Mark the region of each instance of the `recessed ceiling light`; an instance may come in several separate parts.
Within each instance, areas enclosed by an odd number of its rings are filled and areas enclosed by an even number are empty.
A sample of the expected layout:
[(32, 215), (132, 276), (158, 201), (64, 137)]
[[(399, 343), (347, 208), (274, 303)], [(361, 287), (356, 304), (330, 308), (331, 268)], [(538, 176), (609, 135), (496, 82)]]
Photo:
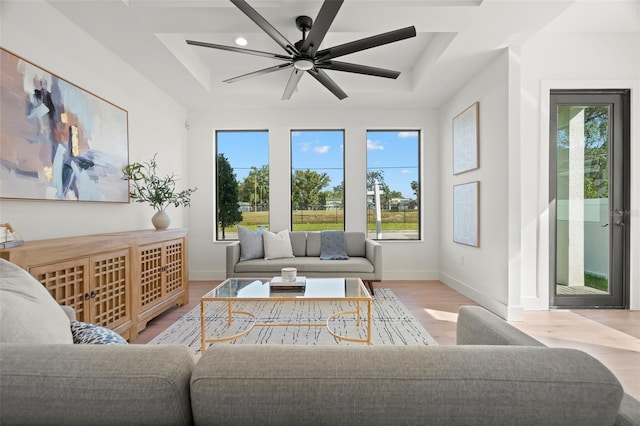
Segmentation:
[(235, 39), (235, 43), (240, 46), (245, 46), (248, 44), (247, 40), (243, 37), (238, 37)]

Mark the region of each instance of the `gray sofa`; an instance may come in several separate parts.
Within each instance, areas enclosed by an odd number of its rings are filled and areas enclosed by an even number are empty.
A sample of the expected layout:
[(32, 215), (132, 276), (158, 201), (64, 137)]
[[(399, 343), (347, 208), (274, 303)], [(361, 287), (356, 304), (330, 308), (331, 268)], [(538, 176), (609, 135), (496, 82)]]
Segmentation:
[[(212, 345), (199, 360), (183, 345), (80, 345), (67, 342), (69, 316), (37, 287), (39, 283), (25, 272), (5, 274), (6, 266), (0, 259), (0, 311), (3, 321), (0, 336), (0, 424), (5, 425), (303, 425), (477, 424), (504, 425), (640, 425), (639, 402), (625, 394), (618, 380), (602, 363), (586, 353), (571, 349), (548, 348), (480, 307), (461, 307), (457, 325), (458, 346), (376, 346), (354, 345), (311, 346), (263, 345)], [(20, 317), (26, 310), (32, 321), (14, 321), (10, 330), (6, 326), (9, 315)]]
[(312, 232), (294, 231), (289, 233), (294, 258), (282, 258), (266, 260), (262, 258), (240, 261), (241, 249), (239, 241), (229, 244), (226, 248), (226, 277), (263, 277), (267, 278), (280, 275), (281, 267), (296, 267), (299, 275), (309, 277), (360, 277), (373, 294), (373, 282), (379, 282), (382, 278), (382, 245), (376, 241), (367, 239), (364, 232), (344, 232), (348, 260), (321, 260), (321, 232)]

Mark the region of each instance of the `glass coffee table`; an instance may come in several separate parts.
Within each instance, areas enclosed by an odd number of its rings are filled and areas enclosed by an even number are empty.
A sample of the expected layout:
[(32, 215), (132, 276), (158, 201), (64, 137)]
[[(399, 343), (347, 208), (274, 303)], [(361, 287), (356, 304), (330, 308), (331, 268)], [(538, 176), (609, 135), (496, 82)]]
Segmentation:
[[(201, 351), (205, 353), (207, 343), (213, 343), (236, 339), (249, 333), (254, 327), (293, 326), (307, 327), (312, 326), (325, 326), (330, 334), (336, 338), (347, 341), (371, 344), (372, 304), (371, 296), (360, 278), (307, 278), (304, 287), (293, 288), (271, 287), (269, 278), (265, 279), (257, 278), (229, 278), (200, 298), (201, 314)], [(247, 301), (298, 302), (344, 301), (350, 302), (354, 309), (334, 313), (328, 316), (324, 322), (291, 323), (273, 322), (259, 322), (255, 314), (246, 311), (234, 310), (234, 302), (245, 302)], [(206, 337), (205, 319), (207, 302), (225, 302), (227, 306), (227, 326), (230, 327), (235, 316), (244, 316), (252, 320), (249, 326), (242, 330), (230, 335), (211, 337)], [(331, 328), (331, 322), (334, 318), (353, 314), (357, 327), (362, 327), (364, 320), (366, 328), (366, 338), (349, 337), (338, 334)], [(364, 311), (366, 305), (366, 319), (362, 319)]]

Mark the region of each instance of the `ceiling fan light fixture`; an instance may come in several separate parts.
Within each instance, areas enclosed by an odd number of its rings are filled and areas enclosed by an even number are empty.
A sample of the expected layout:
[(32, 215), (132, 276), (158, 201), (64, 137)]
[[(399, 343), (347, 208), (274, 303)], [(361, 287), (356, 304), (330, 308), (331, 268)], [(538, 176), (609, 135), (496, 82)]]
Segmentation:
[(241, 46), (246, 46), (248, 43), (247, 39), (241, 36), (240, 36), (235, 39), (235, 44)]
[(314, 63), (313, 60), (306, 58), (302, 58), (298, 59), (295, 59), (293, 62), (294, 67), (299, 70), (303, 71), (307, 71), (312, 69), (314, 67)]

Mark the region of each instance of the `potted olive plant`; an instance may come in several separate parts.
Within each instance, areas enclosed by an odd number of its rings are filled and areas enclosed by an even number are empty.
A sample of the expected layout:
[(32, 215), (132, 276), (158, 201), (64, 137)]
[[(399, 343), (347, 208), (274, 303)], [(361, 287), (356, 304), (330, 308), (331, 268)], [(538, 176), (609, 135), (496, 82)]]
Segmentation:
[(152, 223), (157, 230), (167, 229), (171, 220), (165, 210), (168, 206), (172, 204), (176, 207), (182, 206), (186, 207), (190, 205), (190, 200), (191, 194), (197, 190), (197, 188), (190, 188), (180, 191), (176, 191), (176, 181), (178, 180), (175, 174), (167, 175), (163, 177), (158, 176), (157, 171), (156, 152), (150, 161), (141, 163), (132, 163), (126, 166), (122, 170), (124, 180), (129, 180), (130, 184), (130, 197), (134, 202), (143, 203), (147, 203), (157, 211), (152, 218)]

